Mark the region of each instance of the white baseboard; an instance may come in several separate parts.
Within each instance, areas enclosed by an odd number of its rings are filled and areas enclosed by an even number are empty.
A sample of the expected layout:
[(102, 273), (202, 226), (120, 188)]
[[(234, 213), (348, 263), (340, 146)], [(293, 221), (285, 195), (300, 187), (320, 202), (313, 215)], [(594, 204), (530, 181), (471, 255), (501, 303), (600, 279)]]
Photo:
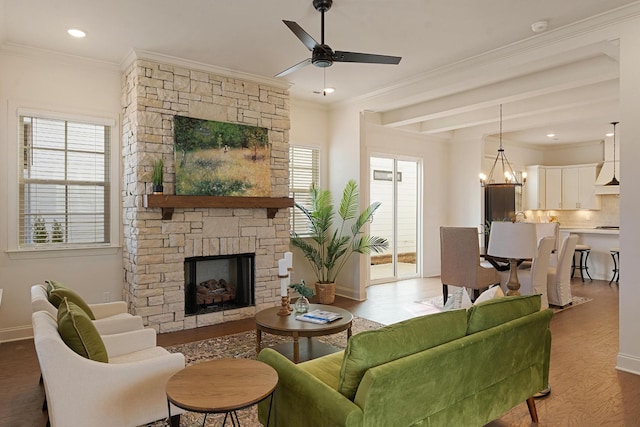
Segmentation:
[(15, 341), (29, 339), (33, 337), (33, 331), (31, 326), (22, 326), (19, 327), (0, 329), (0, 343), (5, 342)]
[(336, 292), (335, 290), (336, 295), (337, 295), (355, 300), (359, 301), (363, 301), (360, 297), (359, 290), (355, 290), (350, 288), (344, 288), (337, 286), (336, 287)]
[(625, 372), (637, 375), (640, 375), (640, 357), (630, 355), (626, 354), (618, 353), (616, 369)]

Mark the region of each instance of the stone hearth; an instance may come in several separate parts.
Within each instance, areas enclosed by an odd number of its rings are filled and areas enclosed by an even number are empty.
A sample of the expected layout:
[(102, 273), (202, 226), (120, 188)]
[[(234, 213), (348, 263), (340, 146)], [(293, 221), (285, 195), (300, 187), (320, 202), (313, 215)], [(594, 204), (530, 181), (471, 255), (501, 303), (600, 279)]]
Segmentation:
[[(161, 208), (144, 208), (143, 197), (152, 192), (152, 164), (155, 159), (162, 157), (165, 165), (164, 194), (174, 194), (173, 119), (174, 115), (260, 126), (268, 129), (271, 148), (271, 197), (288, 197), (288, 153), (289, 101), (286, 89), (217, 75), (212, 72), (186, 68), (136, 58), (127, 68), (123, 77), (123, 206), (124, 250), (124, 298), (129, 304), (131, 313), (142, 316), (145, 324), (163, 332), (186, 329), (250, 317), (258, 310), (278, 305), (280, 299), (277, 261), (288, 250), (289, 234), (289, 209), (278, 209), (274, 218), (268, 218), (266, 208), (175, 208), (171, 219), (163, 220)], [(238, 254), (255, 252), (255, 306), (184, 317), (184, 258), (191, 257)]]

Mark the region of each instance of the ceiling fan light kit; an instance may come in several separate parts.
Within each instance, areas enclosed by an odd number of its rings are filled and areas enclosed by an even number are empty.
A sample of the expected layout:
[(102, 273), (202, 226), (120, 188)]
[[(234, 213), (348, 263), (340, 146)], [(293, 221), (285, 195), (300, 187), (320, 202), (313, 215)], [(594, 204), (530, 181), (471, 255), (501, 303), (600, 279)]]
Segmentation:
[(333, 0), (313, 0), (313, 5), (315, 9), (321, 13), (321, 42), (319, 43), (298, 24), (293, 21), (282, 20), (283, 22), (311, 52), (311, 58), (306, 59), (296, 64), (277, 74), (275, 77), (280, 77), (288, 74), (310, 64), (322, 68), (330, 67), (335, 62), (373, 63), (376, 64), (391, 64), (395, 65), (399, 64), (401, 57), (364, 53), (341, 51), (333, 51), (331, 47), (325, 44), (324, 29), (324, 13), (332, 7)]

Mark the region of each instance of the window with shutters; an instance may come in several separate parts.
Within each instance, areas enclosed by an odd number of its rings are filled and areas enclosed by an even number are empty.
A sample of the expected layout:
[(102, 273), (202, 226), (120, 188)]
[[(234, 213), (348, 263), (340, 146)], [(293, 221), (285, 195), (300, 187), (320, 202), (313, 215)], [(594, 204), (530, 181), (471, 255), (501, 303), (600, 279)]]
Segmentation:
[[(290, 197), (294, 198), (295, 202), (306, 206), (310, 206), (310, 190), (313, 185), (319, 185), (320, 156), (320, 152), (319, 148), (290, 145), (289, 183), (290, 187)], [(291, 231), (295, 232), (301, 235), (310, 233), (308, 222), (305, 216), (298, 209), (294, 207), (291, 212)]]
[(111, 183), (110, 147), (113, 123), (100, 119), (74, 120), (47, 117), (39, 114), (19, 114), (19, 135), (20, 140), (18, 204), (18, 246), (23, 249), (39, 247), (64, 248), (98, 246), (110, 243), (111, 227), (110, 217)]

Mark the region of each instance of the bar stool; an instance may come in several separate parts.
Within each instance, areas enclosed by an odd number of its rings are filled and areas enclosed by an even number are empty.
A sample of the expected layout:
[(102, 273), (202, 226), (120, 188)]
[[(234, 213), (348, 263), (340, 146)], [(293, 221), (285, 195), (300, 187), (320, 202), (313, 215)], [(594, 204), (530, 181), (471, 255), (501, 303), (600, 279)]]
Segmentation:
[(619, 281), (619, 249), (620, 248), (616, 247), (614, 248), (610, 248), (610, 253), (614, 263), (613, 274), (613, 275), (609, 283), (610, 284), (615, 281), (618, 285)]
[[(583, 270), (585, 272), (591, 281), (592, 279), (588, 270), (588, 264), (587, 266), (588, 258), (590, 253), (591, 247), (590, 245), (577, 244), (575, 248), (574, 255), (572, 263), (572, 270), (571, 277), (573, 277), (576, 269), (580, 270), (580, 274), (582, 282), (584, 282)], [(579, 264), (576, 266), (575, 257), (576, 253), (579, 254)]]

